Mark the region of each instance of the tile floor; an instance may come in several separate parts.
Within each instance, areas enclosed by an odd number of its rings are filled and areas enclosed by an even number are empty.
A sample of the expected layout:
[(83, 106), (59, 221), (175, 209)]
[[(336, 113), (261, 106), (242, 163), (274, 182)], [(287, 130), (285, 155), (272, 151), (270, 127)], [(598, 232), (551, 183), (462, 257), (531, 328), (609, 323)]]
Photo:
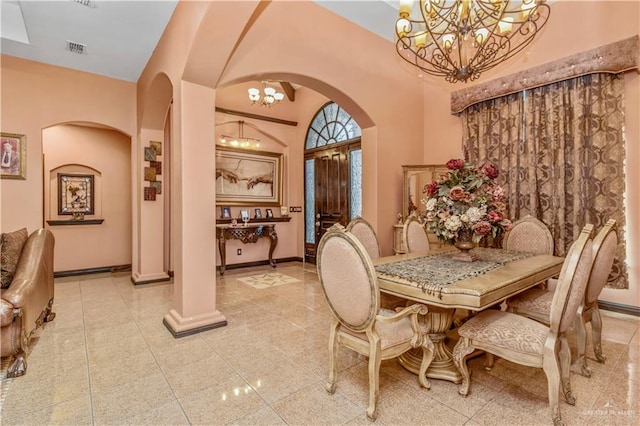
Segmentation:
[[(336, 394), (330, 395), (323, 389), (328, 369), (328, 326), (330, 317), (313, 266), (295, 262), (278, 265), (277, 271), (300, 281), (257, 290), (238, 279), (274, 270), (268, 267), (230, 270), (217, 281), (219, 310), (227, 317), (229, 326), (174, 340), (161, 321), (170, 308), (171, 283), (133, 287), (127, 274), (107, 274), (56, 280), (55, 321), (39, 332), (28, 360), (28, 374), (11, 382), (0, 413), (2, 425), (104, 424), (157, 425), (189, 424), (208, 425), (352, 425), (369, 424), (366, 418), (368, 388), (366, 359), (342, 351)], [(542, 370), (523, 367), (498, 359), (495, 368), (489, 373), (482, 368), (483, 356), (469, 361), (473, 372), (470, 396), (464, 398), (457, 393), (459, 386), (446, 381), (432, 380), (432, 390), (420, 389), (415, 376), (403, 369), (395, 360), (385, 361), (382, 366), (377, 425), (550, 425), (546, 381)], [(591, 380), (572, 372), (572, 387), (578, 400), (576, 407), (561, 403), (562, 418), (570, 425), (635, 425), (640, 415), (639, 318), (605, 312), (603, 350), (608, 359), (604, 365), (590, 361), (593, 372)], [(575, 336), (571, 336), (571, 343), (575, 353)]]

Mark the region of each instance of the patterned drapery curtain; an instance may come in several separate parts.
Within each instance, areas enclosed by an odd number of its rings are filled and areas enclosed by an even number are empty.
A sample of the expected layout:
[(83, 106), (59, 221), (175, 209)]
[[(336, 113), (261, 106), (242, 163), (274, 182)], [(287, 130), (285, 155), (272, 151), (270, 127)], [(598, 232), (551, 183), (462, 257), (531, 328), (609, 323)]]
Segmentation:
[(617, 220), (619, 244), (608, 286), (614, 288), (628, 288), (625, 257), (624, 163), (625, 159), (624, 122), (624, 83), (622, 74), (591, 74), (580, 77), (501, 97), (470, 106), (461, 113), (463, 125), (463, 146), (467, 160), (473, 163), (492, 162), (502, 171), (501, 181), (507, 193), (509, 217), (514, 220), (529, 214), (544, 222), (549, 228), (554, 238), (556, 256), (564, 256), (586, 223), (593, 223), (598, 230), (611, 218)]

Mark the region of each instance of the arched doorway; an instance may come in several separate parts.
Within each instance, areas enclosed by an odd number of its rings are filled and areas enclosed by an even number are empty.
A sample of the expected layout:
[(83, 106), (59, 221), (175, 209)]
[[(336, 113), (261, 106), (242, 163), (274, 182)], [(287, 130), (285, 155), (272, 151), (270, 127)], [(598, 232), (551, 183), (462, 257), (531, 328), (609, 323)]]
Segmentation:
[(304, 260), (315, 264), (316, 249), (318, 242), (327, 229), (337, 222), (345, 226), (351, 219), (362, 214), (362, 167), (361, 128), (351, 116), (335, 102), (328, 102), (316, 113), (308, 129), (305, 141), (304, 167), (305, 181), (305, 233)]

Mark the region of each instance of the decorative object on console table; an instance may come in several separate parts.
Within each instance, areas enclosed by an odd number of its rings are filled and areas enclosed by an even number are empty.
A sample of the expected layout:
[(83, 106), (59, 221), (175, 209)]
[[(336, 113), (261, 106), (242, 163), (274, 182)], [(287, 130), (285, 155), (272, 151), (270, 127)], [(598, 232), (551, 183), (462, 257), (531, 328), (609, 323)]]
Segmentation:
[(25, 135), (1, 132), (1, 136), (0, 167), (2, 179), (17, 179), (26, 180), (26, 142)]
[(226, 147), (216, 146), (216, 202), (232, 205), (243, 206), (259, 205), (268, 206), (280, 206), (282, 190), (282, 154), (250, 150), (235, 149)]
[(262, 216), (261, 209), (257, 208), (254, 211), (254, 218), (257, 219), (262, 219)]
[(226, 219), (230, 219), (231, 217), (231, 211), (229, 206), (221, 206), (221, 218)]
[(248, 210), (241, 210), (241, 219), (244, 223), (245, 228), (247, 226), (249, 221), (250, 221), (249, 212)]
[(274, 217), (272, 209), (268, 208), (266, 208), (266, 218), (272, 218)]
[(283, 217), (287, 217), (289, 214), (289, 210), (288, 206), (281, 206), (280, 209), (280, 215)]
[(511, 228), (512, 224), (510, 220), (505, 218), (506, 206), (504, 189), (494, 181), (500, 174), (496, 167), (488, 163), (478, 167), (467, 164), (461, 159), (453, 159), (447, 162), (448, 173), (424, 187), (423, 191), (426, 195), (422, 202), (426, 205), (425, 224), (428, 230), (436, 234), (439, 239), (455, 244), (462, 251), (455, 257), (459, 260), (472, 261), (478, 259), (469, 252), (474, 246), (484, 238), (490, 236), (495, 238)]
[(74, 213), (80, 213), (90, 215), (94, 215), (94, 176), (81, 174), (68, 174), (58, 173), (58, 215), (74, 215), (74, 220), (76, 220)]

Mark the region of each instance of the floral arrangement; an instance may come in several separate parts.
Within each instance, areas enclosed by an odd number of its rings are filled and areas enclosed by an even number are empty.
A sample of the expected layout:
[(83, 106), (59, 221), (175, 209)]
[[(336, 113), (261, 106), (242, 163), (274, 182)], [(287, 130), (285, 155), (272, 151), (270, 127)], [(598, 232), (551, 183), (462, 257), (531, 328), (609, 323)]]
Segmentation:
[(460, 159), (451, 159), (446, 164), (448, 170), (447, 174), (442, 174), (439, 179), (425, 186), (423, 191), (426, 195), (422, 201), (426, 206), (425, 225), (429, 231), (435, 233), (439, 239), (452, 243), (461, 233), (472, 233), (472, 240), (477, 243), (486, 236), (496, 237), (511, 228), (512, 222), (505, 217), (506, 207), (504, 189), (494, 181), (499, 175), (498, 169), (491, 164), (487, 163), (479, 167), (473, 166)]

